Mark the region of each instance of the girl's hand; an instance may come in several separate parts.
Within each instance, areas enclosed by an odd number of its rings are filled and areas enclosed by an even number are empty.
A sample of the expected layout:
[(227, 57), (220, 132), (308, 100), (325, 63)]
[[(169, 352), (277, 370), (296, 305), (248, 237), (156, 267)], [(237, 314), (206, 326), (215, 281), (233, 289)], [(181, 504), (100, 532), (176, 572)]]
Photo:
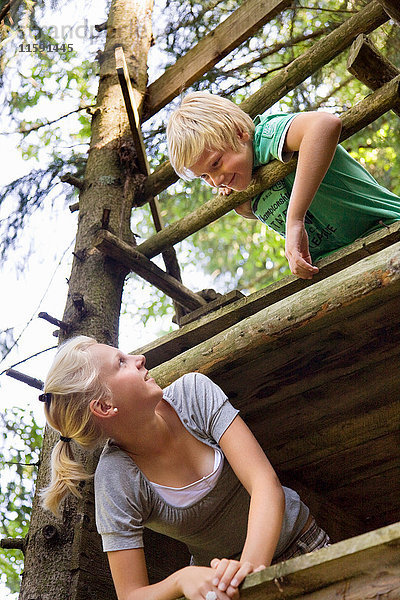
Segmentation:
[[(179, 586), (184, 596), (189, 600), (206, 600), (206, 596), (208, 592), (215, 592), (217, 600), (231, 600), (232, 595), (228, 596), (227, 593), (213, 584), (213, 580), (215, 579), (215, 572), (213, 568), (194, 566), (190, 566), (184, 568), (179, 571)], [(234, 600), (239, 597), (238, 593)]]
[(308, 236), (303, 222), (299, 222), (287, 227), (286, 235), (285, 254), (288, 261), (291, 272), (301, 278), (306, 279), (312, 279), (313, 275), (319, 272), (318, 267), (313, 266), (311, 256), (309, 250)]
[(230, 559), (218, 559), (216, 558), (211, 561), (211, 567), (216, 570), (212, 584), (218, 588), (219, 592), (222, 591), (226, 593), (230, 599), (236, 600), (239, 596), (238, 586), (239, 586), (248, 574), (261, 570), (266, 567), (263, 565), (257, 565), (257, 568), (251, 563), (247, 561), (243, 562)]

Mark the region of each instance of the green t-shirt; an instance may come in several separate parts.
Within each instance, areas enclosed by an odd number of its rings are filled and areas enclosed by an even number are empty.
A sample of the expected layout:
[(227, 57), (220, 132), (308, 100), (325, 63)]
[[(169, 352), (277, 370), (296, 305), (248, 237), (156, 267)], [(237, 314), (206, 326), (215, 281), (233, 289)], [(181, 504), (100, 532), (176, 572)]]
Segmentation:
[[(388, 225), (400, 219), (400, 198), (377, 183), (375, 179), (356, 161), (350, 156), (342, 146), (338, 145), (332, 162), (306, 214), (305, 227), (308, 234), (310, 251), (313, 261), (368, 234), (384, 225)], [(288, 127), (297, 114), (259, 115), (255, 118), (254, 152), (254, 167), (266, 164), (275, 158), (286, 163), (293, 156), (283, 154), (283, 147)], [(284, 179), (255, 197), (252, 202), (252, 211), (257, 218), (284, 237), (287, 209), (296, 173), (290, 173)]]

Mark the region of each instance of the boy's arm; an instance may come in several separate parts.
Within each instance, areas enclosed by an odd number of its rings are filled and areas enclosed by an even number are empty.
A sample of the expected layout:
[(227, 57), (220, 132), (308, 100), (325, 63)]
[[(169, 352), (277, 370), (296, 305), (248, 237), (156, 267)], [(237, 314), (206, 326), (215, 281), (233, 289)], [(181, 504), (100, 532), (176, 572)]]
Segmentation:
[(250, 219), (254, 219), (257, 220), (257, 218), (252, 211), (251, 206), (251, 200), (246, 201), (246, 202), (239, 206), (234, 209), (236, 213), (243, 217)]
[(291, 152), (298, 151), (298, 162), (286, 222), (286, 255), (292, 272), (302, 278), (310, 279), (319, 269), (312, 266), (307, 237), (304, 225), (305, 215), (330, 165), (334, 155), (341, 131), (341, 122), (339, 118), (329, 113), (319, 112), (311, 112), (298, 115), (291, 123), (288, 129), (284, 145), (284, 152)]
[[(257, 217), (253, 213), (251, 207), (251, 199), (241, 205), (235, 208), (235, 212), (241, 216), (249, 219), (253, 219), (257, 220)], [(233, 190), (229, 188), (221, 187), (217, 189), (219, 190), (219, 195), (224, 196), (231, 194)]]

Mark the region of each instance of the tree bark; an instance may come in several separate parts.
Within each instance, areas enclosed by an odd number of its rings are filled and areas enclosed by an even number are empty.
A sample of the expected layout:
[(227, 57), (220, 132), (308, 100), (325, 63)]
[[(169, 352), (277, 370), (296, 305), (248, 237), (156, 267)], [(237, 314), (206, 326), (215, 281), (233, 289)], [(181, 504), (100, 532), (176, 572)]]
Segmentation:
[[(138, 105), (141, 105), (147, 82), (147, 55), (151, 42), (151, 15), (153, 0), (113, 0), (108, 20), (106, 45), (100, 56), (100, 75), (97, 104), (93, 117), (91, 142), (83, 186), (80, 196), (78, 227), (68, 294), (63, 321), (70, 323), (70, 335), (84, 334), (89, 335), (104, 343), (117, 345), (121, 297), (127, 269), (91, 247), (93, 235), (102, 223), (104, 211), (109, 215), (108, 228), (124, 241), (132, 241), (129, 224), (134, 195), (126, 190), (135, 189), (135, 178), (138, 174), (133, 143), (115, 66), (114, 50), (117, 45), (124, 47)], [(38, 494), (35, 495), (26, 551), (25, 567), (19, 599), (78, 600), (84, 599), (109, 600), (116, 597), (94, 520), (92, 483), (85, 485), (82, 500), (68, 498), (62, 507), (61, 519), (57, 520), (40, 507)], [(56, 438), (56, 433), (46, 430), (37, 482), (37, 492), (48, 482), (50, 453)], [(89, 472), (93, 472), (97, 461), (97, 456), (81, 454)], [(76, 303), (77, 295), (84, 300)]]

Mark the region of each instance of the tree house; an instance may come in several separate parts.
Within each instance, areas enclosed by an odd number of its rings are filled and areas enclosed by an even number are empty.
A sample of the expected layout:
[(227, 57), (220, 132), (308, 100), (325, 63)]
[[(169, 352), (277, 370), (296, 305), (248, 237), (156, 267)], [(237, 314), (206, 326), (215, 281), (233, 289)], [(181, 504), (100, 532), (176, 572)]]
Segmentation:
[[(312, 600), (384, 598), (400, 599), (399, 447), (400, 323), (400, 223), (385, 227), (320, 261), (320, 273), (308, 282), (291, 276), (246, 297), (236, 292), (217, 298), (193, 292), (182, 284), (172, 246), (281, 179), (296, 166), (296, 160), (284, 165), (275, 161), (259, 169), (247, 191), (212, 200), (178, 222), (163, 228), (155, 196), (177, 179), (168, 162), (150, 174), (140, 131), (140, 122), (153, 115), (256, 30), (291, 3), (283, 0), (249, 0), (147, 89), (147, 99), (139, 112), (122, 48), (116, 50), (115, 61), (141, 174), (145, 176), (144, 184), (135, 197), (136, 207), (150, 201), (157, 233), (137, 246), (110, 229), (107, 212), (103, 212), (102, 222), (92, 226), (91, 246), (120, 265), (123, 272), (133, 270), (169, 295), (178, 307), (180, 329), (132, 352), (145, 354), (152, 374), (163, 388), (188, 371), (201, 371), (221, 386), (257, 437), (283, 483), (297, 490), (334, 542), (331, 547), (275, 565), (246, 579), (240, 597), (267, 600), (293, 598)], [(400, 18), (396, 0), (373, 0), (290, 64), (241, 105), (252, 116), (263, 112), (323, 65), (352, 45), (348, 68), (375, 91), (343, 115), (342, 141), (391, 109), (399, 111), (400, 70), (381, 57), (364, 36), (390, 19)], [(69, 518), (76, 528), (65, 543), (48, 547), (39, 536), (43, 522), (36, 503), (27, 548), (27, 560), (21, 599), (51, 596), (56, 581), (53, 566), (57, 554), (70, 578), (70, 599), (111, 598), (113, 594), (109, 576), (99, 569), (91, 573), (92, 561), (99, 561), (100, 545), (93, 528), (93, 495), (89, 488), (82, 503), (70, 502), (64, 512), (64, 524)], [(185, 563), (187, 555), (180, 545), (150, 532), (145, 543), (151, 578), (160, 578)], [(41, 571), (52, 570), (51, 579), (35, 581), (35, 553), (48, 558), (41, 563)], [(45, 470), (53, 438), (48, 433), (42, 459)], [(162, 252), (167, 270), (163, 271), (150, 260)], [(72, 328), (74, 333), (89, 333), (75, 322)], [(72, 319), (71, 309), (66, 309), (66, 320)]]

